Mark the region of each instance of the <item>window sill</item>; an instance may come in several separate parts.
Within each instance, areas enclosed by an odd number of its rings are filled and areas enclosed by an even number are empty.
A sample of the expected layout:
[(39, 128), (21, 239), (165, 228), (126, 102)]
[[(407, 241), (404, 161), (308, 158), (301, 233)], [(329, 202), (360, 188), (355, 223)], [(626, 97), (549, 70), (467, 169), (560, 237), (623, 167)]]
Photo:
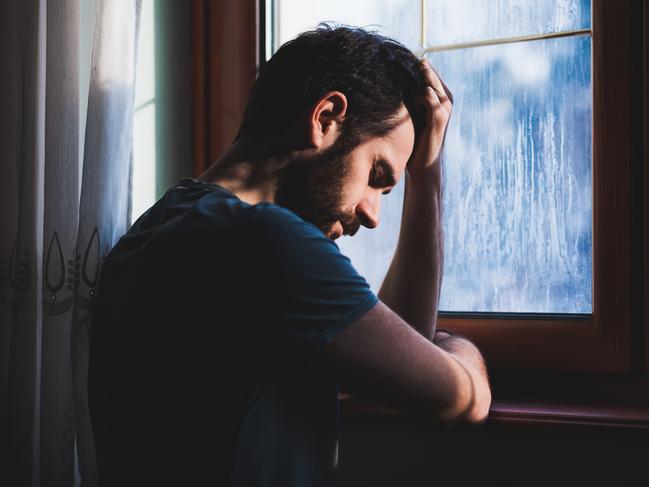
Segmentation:
[[(530, 428), (541, 427), (545, 429), (549, 427), (564, 428), (587, 428), (630, 429), (649, 431), (649, 404), (595, 404), (546, 401), (500, 400), (493, 401), (488, 419), (482, 427), (491, 428), (504, 428), (517, 427)], [(341, 416), (348, 419), (367, 419), (410, 422), (417, 421), (398, 410), (380, 403), (366, 401), (350, 395), (341, 393), (339, 396)]]

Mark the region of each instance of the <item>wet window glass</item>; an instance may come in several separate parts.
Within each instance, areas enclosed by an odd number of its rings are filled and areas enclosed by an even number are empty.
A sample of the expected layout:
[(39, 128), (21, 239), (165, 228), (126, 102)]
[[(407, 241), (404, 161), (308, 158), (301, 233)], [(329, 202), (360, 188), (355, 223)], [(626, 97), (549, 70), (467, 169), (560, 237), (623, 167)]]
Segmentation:
[[(444, 273), (440, 310), (456, 312), (537, 313), (592, 313), (592, 108), (590, 2), (581, 0), (545, 0), (534, 2), (519, 0), (461, 0), (330, 2), (298, 1), (279, 0), (274, 3), (274, 18), (281, 35), (275, 37), (279, 44), (324, 19), (357, 25), (368, 25), (403, 42), (420, 56), (426, 56), (455, 95), (455, 105), (447, 131), (444, 159), (444, 224), (445, 250)], [(397, 244), (403, 195), (403, 180), (382, 202), (380, 226), (336, 241), (377, 292)]]

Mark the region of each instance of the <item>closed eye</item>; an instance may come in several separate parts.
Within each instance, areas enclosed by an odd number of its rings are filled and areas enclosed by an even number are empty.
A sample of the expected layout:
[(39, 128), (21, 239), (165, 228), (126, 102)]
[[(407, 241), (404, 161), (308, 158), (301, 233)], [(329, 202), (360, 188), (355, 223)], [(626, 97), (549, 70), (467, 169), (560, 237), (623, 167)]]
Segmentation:
[[(378, 159), (374, 164), (370, 173), (369, 186), (377, 188), (392, 187), (396, 185), (393, 167), (388, 162), (383, 159)], [(390, 188), (382, 193), (387, 195), (391, 190)]]

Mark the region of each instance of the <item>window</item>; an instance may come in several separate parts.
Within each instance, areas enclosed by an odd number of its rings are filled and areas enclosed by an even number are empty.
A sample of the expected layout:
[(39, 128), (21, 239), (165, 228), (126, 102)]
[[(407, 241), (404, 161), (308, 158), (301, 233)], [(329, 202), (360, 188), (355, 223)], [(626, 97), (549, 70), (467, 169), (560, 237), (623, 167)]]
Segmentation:
[[(570, 246), (576, 249), (577, 263), (572, 268), (585, 269), (580, 262), (592, 261), (591, 272), (581, 271), (582, 284), (572, 284), (583, 291), (592, 278), (590, 302), (573, 309), (540, 307), (496, 307), (489, 313), (486, 307), (444, 313), (439, 324), (472, 338), (486, 355), (492, 371), (531, 369), (583, 373), (636, 371), (645, 360), (644, 344), (643, 257), (643, 201), (642, 136), (644, 131), (642, 105), (636, 101), (643, 97), (643, 6), (629, 0), (614, 2), (592, 0), (589, 14), (586, 2), (555, 1), (554, 5), (580, 5), (580, 13), (567, 23), (565, 15), (550, 15), (549, 20), (532, 24), (537, 15), (521, 14), (524, 21), (499, 23), (489, 21), (490, 27), (479, 38), (497, 40), (526, 36), (515, 50), (526, 44), (542, 54), (552, 54), (549, 75), (581, 76), (581, 93), (588, 89), (588, 72), (592, 97), (590, 112), (592, 136), (588, 137), (587, 103), (580, 112), (574, 104), (572, 118), (581, 117), (584, 123), (571, 135), (564, 131), (564, 157), (568, 135), (577, 141), (579, 129), (586, 139), (567, 144), (587, 146), (589, 138), (592, 145), (592, 160), (580, 163), (582, 183), (591, 183), (591, 195), (583, 198), (576, 214), (583, 215), (590, 199), (591, 227), (583, 225)], [(291, 0), (227, 2), (193, 1), (194, 101), (194, 168), (197, 175), (225, 149), (235, 135), (258, 64), (285, 39), (325, 19), (359, 25), (386, 23), (378, 31), (397, 37), (396, 32), (405, 27), (403, 41), (420, 54), (422, 34), (428, 47), (478, 42), (476, 28), (471, 26), (463, 38), (436, 38), (433, 8), (446, 5), (443, 1), (396, 0), (349, 2), (295, 2)], [(396, 235), (399, 218), (390, 218), (390, 210), (398, 216), (398, 205), (383, 210), (381, 227), (371, 232), (378, 244), (392, 250), (388, 235)], [(490, 49), (500, 55), (515, 44), (510, 42), (489, 47), (463, 46), (466, 52)], [(429, 53), (434, 64), (455, 59), (450, 50)], [(293, 15), (304, 15), (301, 26), (282, 18), (282, 9)], [(500, 118), (507, 118), (510, 108), (503, 104), (491, 108)], [(550, 2), (523, 2), (539, 13)], [(582, 66), (567, 71), (560, 67), (574, 65), (573, 59), (581, 59)], [(573, 45), (571, 57), (566, 55), (560, 45)], [(397, 190), (387, 198), (400, 204)], [(528, 61), (515, 52), (510, 61)], [(537, 34), (551, 33), (550, 39), (536, 39)], [(583, 52), (591, 49), (590, 66)], [(462, 111), (456, 98), (455, 118)], [(573, 31), (570, 35), (555, 37), (554, 33)], [(537, 76), (549, 72), (541, 64)], [(453, 14), (448, 12), (445, 22), (453, 22)], [(564, 205), (576, 209), (574, 199)]]
[(589, 29), (570, 31), (569, 37), (549, 38), (520, 42), (503, 41), (499, 44), (429, 52), (428, 58), (454, 88), (456, 97), (455, 118), (449, 126), (446, 142), (445, 189), (445, 279), (440, 309), (448, 311), (519, 312), (590, 314), (592, 310), (592, 225), (591, 130), (592, 126), (591, 41)]
[[(610, 126), (614, 118), (629, 127), (629, 99), (621, 100), (622, 105), (614, 106), (600, 96), (605, 84), (607, 91), (628, 91), (628, 67), (604, 48), (606, 40), (628, 30), (628, 7), (605, 13), (605, 2), (584, 0), (504, 1), (495, 6), (481, 0), (449, 1), (367, 0), (362, 2), (277, 0), (271, 4), (270, 50), (323, 20), (369, 27), (399, 40), (421, 56), (426, 56), (454, 93), (456, 102), (445, 142), (445, 266), (441, 302), (442, 326), (456, 329), (480, 343), (491, 364), (510, 367), (621, 371), (630, 368), (630, 263), (624, 260), (630, 244), (630, 224), (623, 216), (629, 209), (628, 193), (630, 161), (628, 132)], [(403, 190), (400, 186), (384, 200), (380, 227), (343, 239), (340, 244), (375, 290), (379, 288), (397, 242)], [(622, 72), (616, 80), (611, 73)]]
[[(592, 105), (591, 76), (590, 1), (500, 2), (497, 9), (480, 0), (422, 2), (378, 1), (355, 3), (353, 9), (341, 2), (316, 3), (281, 0), (277, 2), (277, 40), (280, 44), (324, 18), (339, 19), (343, 14), (345, 23), (384, 26), (381, 31), (398, 39), (429, 59), (450, 86), (457, 100), (446, 138), (445, 191), (445, 267), (440, 309), (448, 311), (590, 313), (592, 297), (591, 118)], [(382, 234), (378, 240), (375, 231), (361, 231), (358, 236), (340, 243), (377, 292), (396, 246), (403, 191), (386, 200)], [(467, 18), (467, 10), (476, 13)]]

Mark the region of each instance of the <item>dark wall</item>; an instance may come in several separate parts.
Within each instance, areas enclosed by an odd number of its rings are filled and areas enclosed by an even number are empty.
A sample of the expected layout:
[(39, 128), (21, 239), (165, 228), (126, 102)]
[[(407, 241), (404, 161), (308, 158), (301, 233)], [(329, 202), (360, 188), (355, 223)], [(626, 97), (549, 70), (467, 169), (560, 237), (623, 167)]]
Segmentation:
[(341, 423), (339, 453), (338, 487), (389, 486), (522, 486), (649, 486), (649, 431), (593, 429), (551, 429), (496, 426), (485, 425), (477, 428), (456, 427), (441, 431), (412, 423), (404, 424), (391, 421), (348, 419), (342, 418)]

